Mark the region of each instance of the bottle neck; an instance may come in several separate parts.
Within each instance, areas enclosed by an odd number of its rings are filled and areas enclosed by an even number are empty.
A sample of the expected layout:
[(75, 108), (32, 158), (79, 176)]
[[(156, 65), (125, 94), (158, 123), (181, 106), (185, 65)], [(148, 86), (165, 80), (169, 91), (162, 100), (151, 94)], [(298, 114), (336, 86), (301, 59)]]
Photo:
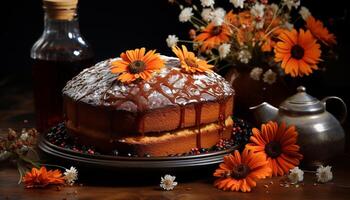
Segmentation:
[(61, 37), (67, 37), (71, 39), (81, 35), (80, 34), (79, 23), (77, 14), (75, 14), (73, 18), (68, 20), (69, 19), (57, 19), (53, 18), (47, 13), (45, 13), (44, 24), (44, 35), (48, 36)]

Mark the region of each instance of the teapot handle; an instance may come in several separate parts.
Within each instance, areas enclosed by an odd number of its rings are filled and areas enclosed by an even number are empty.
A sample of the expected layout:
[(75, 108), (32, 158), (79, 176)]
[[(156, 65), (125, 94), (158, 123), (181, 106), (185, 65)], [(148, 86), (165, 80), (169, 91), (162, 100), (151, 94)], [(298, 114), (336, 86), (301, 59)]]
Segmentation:
[(339, 120), (340, 120), (341, 125), (342, 124), (345, 122), (347, 115), (347, 107), (345, 103), (341, 98), (334, 96), (330, 96), (326, 97), (323, 99), (322, 100), (323, 103), (326, 108), (326, 102), (331, 99), (334, 99), (340, 101), (343, 107), (343, 111), (342, 115)]

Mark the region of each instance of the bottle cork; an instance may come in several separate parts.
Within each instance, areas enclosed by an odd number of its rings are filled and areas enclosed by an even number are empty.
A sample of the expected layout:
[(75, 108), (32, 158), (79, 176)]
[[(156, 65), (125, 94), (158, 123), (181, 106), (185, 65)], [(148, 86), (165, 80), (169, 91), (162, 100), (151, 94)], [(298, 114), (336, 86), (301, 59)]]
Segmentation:
[(76, 14), (76, 10), (78, 2), (78, 0), (43, 0), (43, 7), (46, 12), (47, 16), (52, 19), (61, 20), (72, 20)]

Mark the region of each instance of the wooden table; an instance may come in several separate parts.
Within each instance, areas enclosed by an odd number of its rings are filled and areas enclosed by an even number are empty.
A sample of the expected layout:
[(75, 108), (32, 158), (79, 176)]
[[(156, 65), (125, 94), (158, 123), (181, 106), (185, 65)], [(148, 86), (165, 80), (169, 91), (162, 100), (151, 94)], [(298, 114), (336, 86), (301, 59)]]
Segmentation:
[[(298, 185), (299, 187), (292, 185), (288, 187), (279, 185), (284, 178), (280, 177), (269, 178), (258, 182), (258, 186), (250, 193), (232, 192), (226, 192), (218, 190), (212, 186), (212, 181), (210, 177), (188, 182), (183, 182), (178, 179), (179, 185), (172, 191), (162, 191), (157, 184), (152, 184), (144, 186), (127, 186), (113, 184), (113, 181), (108, 181), (107, 186), (105, 181), (101, 180), (97, 180), (93, 185), (84, 184), (71, 187), (70, 186), (59, 188), (53, 186), (45, 189), (24, 189), (23, 185), (17, 185), (18, 174), (15, 168), (5, 167), (0, 167), (0, 199), (22, 199), (45, 200), (81, 199), (85, 200), (100, 199), (109, 199), (113, 200), (126, 199), (161, 200), (159, 199), (170, 200), (178, 199), (211, 200), (242, 199), (315, 199), (319, 200), (326, 199), (350, 199), (350, 173), (346, 170), (350, 170), (350, 157), (344, 157), (342, 162), (338, 162), (338, 164), (333, 166), (334, 176), (334, 181), (326, 184), (314, 184), (314, 174), (306, 173), (304, 179), (304, 183)], [(100, 181), (102, 186), (97, 185)], [(141, 183), (135, 183), (135, 185), (139, 185)], [(139, 181), (142, 182), (142, 176)]]
[[(297, 187), (292, 185), (288, 187), (282, 186), (280, 184), (284, 177), (278, 177), (266, 179), (259, 182), (257, 187), (250, 193), (230, 192), (225, 192), (218, 190), (212, 186), (213, 179), (211, 178), (212, 171), (204, 172), (202, 177), (195, 180), (187, 181), (178, 178), (179, 185), (172, 191), (164, 191), (160, 190), (158, 182), (153, 182), (145, 185), (142, 177), (133, 184), (126, 186), (125, 184), (115, 183), (118, 177), (103, 178), (95, 177), (93, 182), (88, 183), (84, 182), (72, 187), (64, 187), (60, 188), (52, 187), (44, 189), (24, 189), (23, 185), (17, 185), (18, 177), (19, 176), (15, 167), (0, 163), (0, 200), (7, 199), (59, 200), (68, 199), (81, 199), (85, 200), (104, 199), (143, 199), (158, 200), (163, 199), (167, 200), (180, 199), (216, 200), (235, 199), (315, 199), (319, 200), (324, 199), (350, 199), (350, 153), (341, 157), (338, 161), (333, 164), (334, 181), (326, 184), (315, 184), (314, 174), (308, 173), (305, 174), (305, 182)], [(7, 91), (2, 93), (0, 100), (0, 128), (14, 127), (16, 128), (33, 126), (33, 104), (31, 94), (26, 88), (17, 87), (6, 87)], [(155, 178), (160, 180), (160, 177)]]

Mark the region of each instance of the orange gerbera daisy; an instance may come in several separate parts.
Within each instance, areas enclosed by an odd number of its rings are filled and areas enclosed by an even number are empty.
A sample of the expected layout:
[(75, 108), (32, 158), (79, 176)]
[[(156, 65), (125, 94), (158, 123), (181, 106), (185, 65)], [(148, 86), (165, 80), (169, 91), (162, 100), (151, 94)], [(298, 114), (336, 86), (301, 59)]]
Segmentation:
[(213, 68), (213, 65), (208, 64), (207, 61), (197, 58), (194, 53), (187, 50), (186, 46), (182, 45), (182, 51), (179, 47), (175, 46), (172, 47), (172, 50), (176, 55), (179, 59), (181, 64), (181, 67), (187, 72), (193, 73), (198, 72), (205, 72), (212, 71), (211, 68)]
[(224, 162), (220, 164), (218, 170), (217, 168), (213, 175), (216, 177), (220, 177), (213, 183), (218, 189), (226, 190), (248, 192), (250, 192), (252, 187), (256, 187), (256, 181), (267, 177), (271, 175), (271, 169), (267, 165), (266, 157), (261, 153), (254, 153), (246, 149), (244, 149), (241, 156), (237, 149), (234, 153), (224, 157)]
[(224, 23), (220, 26), (216, 26), (212, 23), (211, 23), (193, 40), (201, 43), (201, 51), (203, 52), (207, 50), (209, 50), (220, 45), (220, 44), (228, 42), (230, 40), (231, 32), (231, 31), (228, 25)]
[(234, 14), (232, 10), (228, 12), (225, 16), (225, 23), (232, 25), (236, 27), (240, 26), (239, 25), (239, 18), (237, 14)]
[(32, 168), (30, 172), (27, 172), (25, 176), (23, 178), (23, 184), (24, 182), (26, 188), (44, 187), (51, 184), (61, 184), (65, 183), (64, 177), (63, 177), (61, 172), (58, 170), (47, 170), (44, 166), (39, 169), (35, 168)]
[(156, 50), (153, 50), (146, 52), (145, 48), (140, 48), (142, 49), (129, 50), (124, 53), (121, 53), (120, 57), (121, 59), (116, 60), (111, 63), (111, 72), (119, 74), (118, 79), (122, 82), (129, 83), (139, 79), (147, 80), (151, 78), (153, 73), (160, 71), (161, 68), (164, 67), (164, 62), (156, 52)]
[(299, 33), (294, 29), (291, 31), (285, 30), (279, 34), (278, 39), (282, 41), (277, 42), (274, 50), (275, 54), (275, 62), (282, 62), (281, 66), (284, 70), (286, 74), (289, 74), (293, 77), (307, 75), (311, 74), (313, 69), (314, 70), (318, 69), (317, 65), (320, 60), (321, 53), (320, 46), (316, 41), (316, 40), (309, 31), (305, 31), (300, 29)]
[(298, 134), (294, 126), (286, 127), (286, 124), (284, 122), (279, 125), (275, 122), (270, 121), (266, 124), (262, 124), (261, 129), (253, 128), (253, 134), (250, 139), (250, 143), (246, 144), (246, 149), (252, 150), (257, 153), (264, 153), (267, 157), (268, 165), (272, 170), (273, 176), (283, 175), (289, 172), (289, 170), (299, 165), (300, 160), (304, 157), (299, 153), (299, 147), (296, 143)]
[(325, 27), (321, 21), (317, 20), (312, 16), (309, 16), (306, 21), (306, 25), (307, 29), (309, 29), (314, 36), (315, 37), (320, 40), (325, 44), (328, 45), (332, 45), (336, 44), (336, 38), (333, 33), (329, 33), (328, 29)]

